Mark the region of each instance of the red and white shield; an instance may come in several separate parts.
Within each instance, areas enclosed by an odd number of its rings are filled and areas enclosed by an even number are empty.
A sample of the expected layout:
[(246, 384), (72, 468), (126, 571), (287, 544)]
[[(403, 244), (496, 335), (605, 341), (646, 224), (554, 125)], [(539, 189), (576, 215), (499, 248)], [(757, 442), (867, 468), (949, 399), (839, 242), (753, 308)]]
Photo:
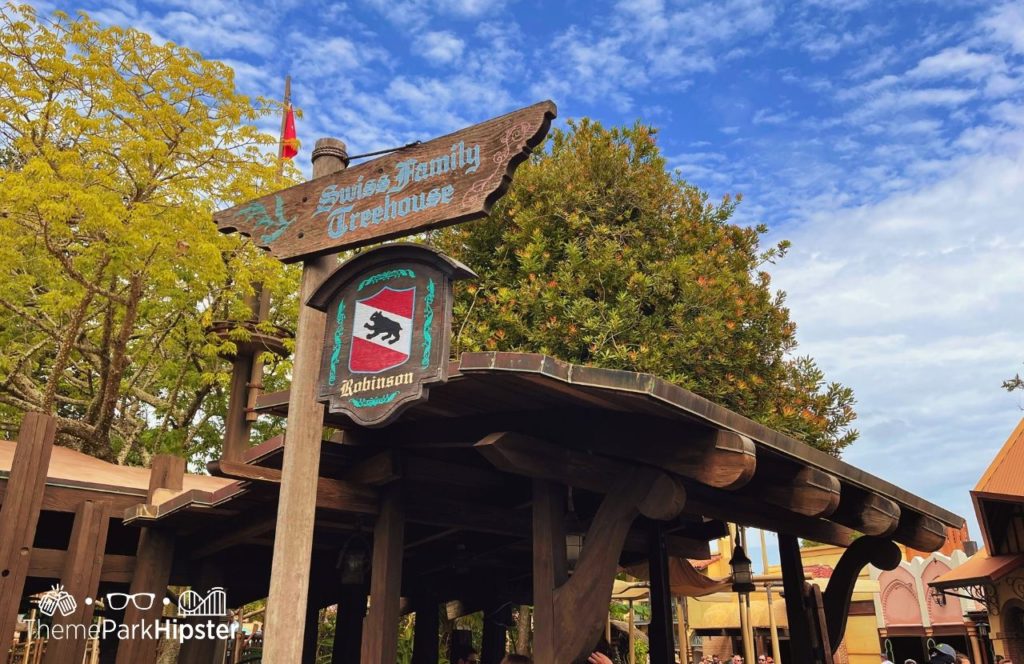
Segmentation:
[(356, 301), (349, 364), (350, 370), (355, 373), (378, 373), (400, 366), (409, 359), (413, 334), (413, 316), (415, 300), (415, 287), (401, 290), (385, 287), (371, 297)]

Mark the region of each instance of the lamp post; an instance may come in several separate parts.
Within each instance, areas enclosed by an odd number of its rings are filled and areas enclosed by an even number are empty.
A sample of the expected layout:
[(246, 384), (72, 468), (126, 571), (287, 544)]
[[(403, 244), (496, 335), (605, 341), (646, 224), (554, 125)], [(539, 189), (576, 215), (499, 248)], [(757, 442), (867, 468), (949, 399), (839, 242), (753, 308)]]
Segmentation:
[(745, 659), (750, 663), (753, 659), (752, 629), (749, 624), (749, 614), (746, 610), (746, 604), (745, 600), (749, 593), (756, 589), (753, 583), (752, 563), (745, 553), (741, 541), (742, 533), (738, 530), (737, 543), (733, 551), (732, 557), (729, 562), (732, 573), (732, 590), (738, 594), (740, 617), (740, 623)]

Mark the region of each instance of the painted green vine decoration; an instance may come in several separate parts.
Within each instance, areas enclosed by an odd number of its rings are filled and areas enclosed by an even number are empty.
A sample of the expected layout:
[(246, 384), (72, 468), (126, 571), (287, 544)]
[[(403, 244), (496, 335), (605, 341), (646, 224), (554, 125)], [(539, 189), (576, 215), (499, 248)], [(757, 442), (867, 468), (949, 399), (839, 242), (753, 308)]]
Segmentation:
[(366, 287), (380, 282), (402, 277), (415, 278), (415, 274), (412, 270), (402, 268), (387, 271), (373, 275), (361, 281), (356, 290), (361, 290)]
[(340, 300), (336, 316), (336, 322), (337, 324), (334, 335), (332, 354), (330, 359), (329, 380), (329, 385), (334, 385), (336, 381), (337, 366), (340, 359), (342, 343), (343, 330), (343, 326), (345, 319), (345, 305), (344, 300)]
[(431, 278), (428, 282), (426, 295), (424, 299), (424, 307), (425, 311), (422, 335), (423, 353), (422, 355), (421, 366), (425, 368), (429, 367), (432, 344), (431, 328), (434, 314), (433, 309), (433, 305), (435, 297), (435, 286), (434, 282)]
[(352, 398), (350, 402), (355, 408), (366, 408), (378, 406), (392, 402), (398, 395), (399, 391), (395, 391), (388, 394), (369, 398)]

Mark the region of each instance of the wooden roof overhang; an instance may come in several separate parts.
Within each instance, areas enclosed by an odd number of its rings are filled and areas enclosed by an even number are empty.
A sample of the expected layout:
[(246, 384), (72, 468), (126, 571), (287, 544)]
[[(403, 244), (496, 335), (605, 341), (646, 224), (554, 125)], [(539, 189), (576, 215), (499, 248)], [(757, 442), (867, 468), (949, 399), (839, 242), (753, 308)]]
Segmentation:
[[(801, 537), (845, 545), (853, 534), (892, 535), (895, 540), (931, 552), (945, 541), (945, 526), (961, 527), (965, 519), (848, 463), (718, 405), (683, 388), (649, 374), (574, 365), (544, 355), (517, 353), (465, 353), (454, 366), (450, 382), (431, 390), (429, 400), (409, 408), (394, 425), (382, 429), (353, 431), (348, 420), (327, 414), (327, 423), (352, 434), (347, 440), (368, 445), (400, 442), (406, 447), (471, 444), (494, 432), (509, 431), (536, 436), (551, 444), (588, 455), (632, 460), (673, 470), (688, 470), (682, 459), (696, 458), (688, 478), (689, 499), (731, 521), (778, 530), (786, 528)], [(286, 415), (287, 391), (261, 396), (258, 409)], [(724, 467), (718, 479), (707, 484), (716, 463)], [(760, 506), (766, 497), (773, 503), (785, 503), (767, 511)], [(714, 451), (706, 451), (708, 437), (714, 438)]]
[[(584, 521), (593, 515), (600, 495), (631, 467), (657, 468), (682, 481), (686, 494), (683, 510), (671, 530), (674, 555), (707, 557), (707, 541), (722, 534), (722, 523), (729, 521), (845, 546), (860, 533), (883, 536), (927, 552), (943, 544), (946, 526), (961, 527), (964, 519), (844, 462), (651, 375), (573, 365), (543, 355), (512, 353), (466, 353), (453, 365), (449, 382), (432, 388), (428, 400), (411, 406), (391, 425), (375, 429), (356, 427), (347, 418), (326, 414), (326, 424), (339, 430), (322, 448), (313, 575), (334, 575), (338, 552), (354, 531), (369, 534), (375, 516), (379, 488), (401, 478), (406, 498), (405, 587), (439, 577), (463, 588), (486, 587), (498, 577), (521, 581), (524, 598), (529, 593), (532, 479), (549, 479), (575, 488), (578, 513)], [(249, 450), (242, 462), (211, 463), (212, 472), (238, 481), (237, 495), (224, 492), (222, 498), (181, 495), (158, 506), (138, 506), (126, 513), (126, 523), (169, 526), (182, 532), (192, 557), (229, 555), (233, 560), (269, 562), (284, 442), (279, 437)], [(646, 559), (646, 529), (641, 523), (627, 540), (621, 560), (624, 565)], [(264, 413), (287, 415), (288, 393), (261, 396), (256, 408)]]

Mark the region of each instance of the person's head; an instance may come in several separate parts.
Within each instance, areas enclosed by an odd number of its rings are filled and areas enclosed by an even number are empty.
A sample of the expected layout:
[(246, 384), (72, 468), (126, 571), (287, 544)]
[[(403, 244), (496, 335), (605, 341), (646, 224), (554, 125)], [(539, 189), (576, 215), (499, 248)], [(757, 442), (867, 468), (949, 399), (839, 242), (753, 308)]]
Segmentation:
[(957, 664), (971, 664), (970, 660), (965, 654), (961, 653), (956, 653), (955, 658)]
[(909, 658), (905, 660), (904, 664), (917, 664), (916, 660), (912, 659), (913, 658)]
[(453, 654), (453, 664), (480, 664), (479, 652), (472, 648), (468, 648), (464, 647), (456, 650)]
[(732, 655), (731, 663), (734, 664), (743, 664), (743, 657), (737, 654)]
[(772, 656), (767, 656), (766, 659), (766, 664), (774, 664), (774, 660)]
[(532, 659), (526, 655), (511, 653), (509, 653), (502, 659), (501, 664), (532, 664)]

